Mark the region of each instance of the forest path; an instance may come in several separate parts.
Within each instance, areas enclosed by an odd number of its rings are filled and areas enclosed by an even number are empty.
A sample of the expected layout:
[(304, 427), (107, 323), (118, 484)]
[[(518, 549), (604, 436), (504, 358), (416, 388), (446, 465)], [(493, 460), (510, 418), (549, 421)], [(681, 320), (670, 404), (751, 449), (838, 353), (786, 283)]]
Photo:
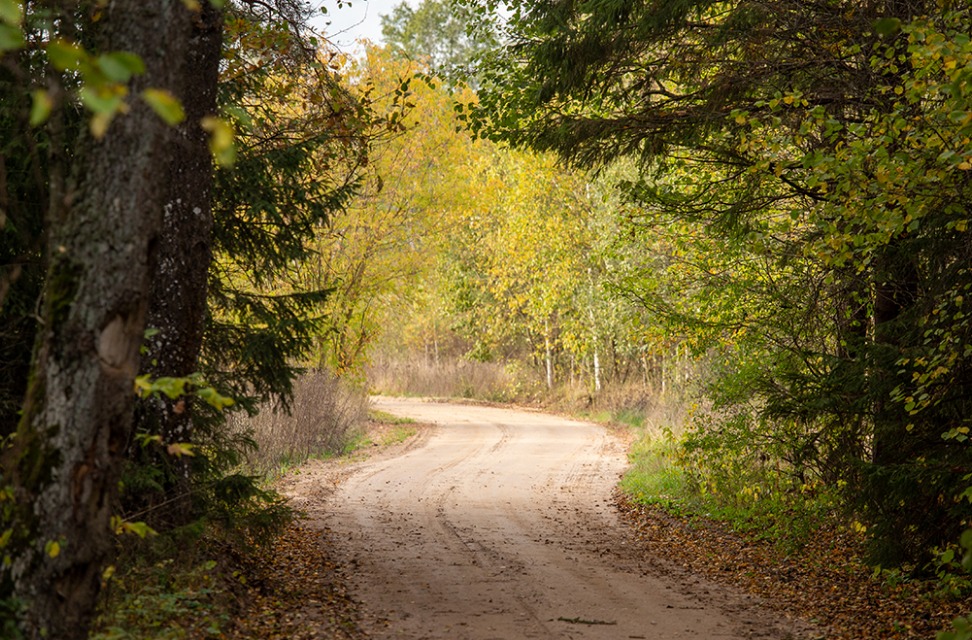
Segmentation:
[(309, 469), (287, 491), (317, 524), (330, 528), (340, 563), (347, 568), (353, 596), (362, 603), (365, 630), (373, 638), (486, 639), (552, 638), (744, 639), (800, 637), (806, 627), (767, 609), (750, 596), (705, 579), (638, 550), (629, 530), (618, 520), (611, 492), (625, 466), (625, 444), (603, 427), (536, 412), (405, 399), (376, 398), (376, 409), (433, 425), (404, 446), (345, 467), (338, 476), (324, 466)]

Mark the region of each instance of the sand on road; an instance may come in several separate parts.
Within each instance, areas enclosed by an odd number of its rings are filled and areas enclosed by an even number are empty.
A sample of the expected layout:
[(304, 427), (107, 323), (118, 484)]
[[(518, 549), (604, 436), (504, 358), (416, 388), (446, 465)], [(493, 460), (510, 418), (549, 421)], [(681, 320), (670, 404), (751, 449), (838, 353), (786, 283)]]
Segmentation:
[[(806, 638), (810, 627), (766, 608), (765, 604), (722, 585), (716, 585), (644, 552), (617, 517), (611, 494), (625, 466), (625, 445), (606, 428), (536, 412), (408, 399), (375, 398), (376, 409), (431, 425), (404, 447), (345, 467), (339, 479), (307, 472), (287, 491), (316, 519), (332, 531), (340, 561), (347, 567), (353, 594), (363, 605), (365, 630), (374, 638), (479, 640), (533, 638), (650, 639)], [(325, 491), (320, 485), (325, 481), (335, 485)]]

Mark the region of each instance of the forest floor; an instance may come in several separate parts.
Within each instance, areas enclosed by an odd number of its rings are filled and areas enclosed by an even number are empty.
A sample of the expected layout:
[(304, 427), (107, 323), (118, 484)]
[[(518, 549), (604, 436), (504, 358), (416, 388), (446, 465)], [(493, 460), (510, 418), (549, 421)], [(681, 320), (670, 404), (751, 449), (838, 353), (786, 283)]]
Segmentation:
[[(735, 533), (720, 523), (704, 519), (673, 516), (660, 508), (633, 504), (618, 492), (611, 507), (620, 517), (627, 539), (637, 541), (632, 552), (641, 556), (645, 566), (684, 579), (691, 576), (745, 592), (774, 610), (808, 622), (798, 636), (766, 634), (762, 637), (792, 637), (849, 640), (932, 638), (958, 615), (969, 614), (970, 603), (937, 598), (929, 584), (892, 574), (875, 580), (872, 569), (862, 563), (854, 537), (835, 531), (822, 531), (796, 554), (787, 555), (770, 543)], [(248, 598), (229, 638), (317, 640), (339, 638), (356, 640), (381, 636), (381, 622), (358, 598), (353, 586), (359, 568), (355, 560), (347, 560), (345, 533), (336, 532), (313, 511), (293, 524), (271, 545), (255, 551), (257, 559), (248, 572)], [(427, 427), (416, 425), (417, 435), (408, 441), (388, 446), (377, 446), (357, 455), (356, 461), (319, 461), (282, 479), (281, 491), (294, 497), (297, 509), (324, 502), (349, 478), (355, 465), (370, 457), (387, 459), (402, 455), (427, 437)], [(372, 441), (379, 443), (391, 425), (373, 425)]]

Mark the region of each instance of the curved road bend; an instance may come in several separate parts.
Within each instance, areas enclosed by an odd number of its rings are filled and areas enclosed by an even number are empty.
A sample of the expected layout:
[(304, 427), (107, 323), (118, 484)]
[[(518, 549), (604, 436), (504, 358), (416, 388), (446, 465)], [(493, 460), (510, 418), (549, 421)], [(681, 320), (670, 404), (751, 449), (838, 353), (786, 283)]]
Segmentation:
[(611, 492), (625, 466), (624, 446), (602, 427), (533, 412), (402, 399), (376, 398), (376, 409), (435, 425), (399, 456), (370, 459), (354, 469), (329, 500), (326, 519), (349, 571), (353, 593), (371, 615), (364, 624), (372, 638), (506, 640), (534, 638), (651, 639), (725, 639), (798, 637), (790, 623), (740, 594), (636, 554), (611, 504)]

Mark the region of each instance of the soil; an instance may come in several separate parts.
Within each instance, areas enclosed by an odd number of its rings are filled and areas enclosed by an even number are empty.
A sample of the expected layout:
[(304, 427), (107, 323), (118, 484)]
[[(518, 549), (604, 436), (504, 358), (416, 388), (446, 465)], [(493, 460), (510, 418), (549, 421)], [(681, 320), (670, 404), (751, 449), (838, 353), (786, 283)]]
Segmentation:
[(310, 463), (288, 478), (281, 489), (307, 516), (301, 527), (326, 534), (335, 565), (341, 568), (349, 598), (357, 603), (353, 637), (413, 639), (616, 638), (805, 639), (824, 635), (811, 624), (771, 608), (770, 604), (733, 586), (719, 584), (666, 557), (646, 555), (634, 528), (622, 522), (612, 492), (625, 466), (625, 443), (603, 427), (530, 411), (378, 397), (375, 408), (425, 424), (413, 438), (359, 461)]

